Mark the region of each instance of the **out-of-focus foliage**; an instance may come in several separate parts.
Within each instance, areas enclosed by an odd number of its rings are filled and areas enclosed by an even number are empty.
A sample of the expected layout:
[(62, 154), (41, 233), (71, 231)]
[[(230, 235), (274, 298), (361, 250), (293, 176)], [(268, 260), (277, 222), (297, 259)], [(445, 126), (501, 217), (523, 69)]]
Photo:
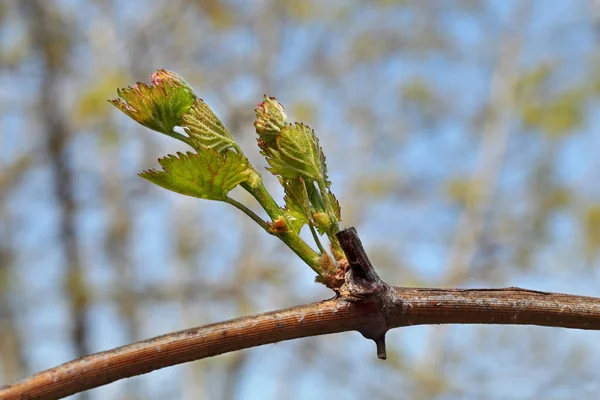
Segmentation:
[[(168, 194), (136, 176), (138, 171), (154, 167), (159, 156), (187, 149), (124, 118), (105, 101), (114, 91), (162, 67), (180, 73), (215, 112), (243, 149), (256, 148), (252, 109), (268, 92), (284, 103), (290, 121), (302, 120), (315, 129), (327, 153), (328, 173), (344, 213), (344, 226), (356, 226), (373, 261), (386, 281), (401, 285), (518, 286), (598, 296), (600, 236), (599, 135), (600, 60), (598, 56), (600, 9), (596, 1), (274, 1), (130, 1), (126, 2), (46, 0), (0, 2), (0, 382), (16, 379), (88, 352), (101, 350), (177, 329), (324, 298), (330, 295), (288, 249), (227, 205)], [(371, 343), (354, 334), (307, 339), (223, 356), (158, 372), (89, 392), (90, 398), (280, 398), (295, 394), (297, 398), (397, 398), (400, 392), (405, 398), (592, 398), (600, 391), (595, 374), (600, 356), (590, 333), (536, 328), (463, 326), (457, 327), (413, 327), (390, 332), (388, 362), (377, 362)], [(254, 165), (267, 166), (256, 151), (244, 151)], [(235, 188), (229, 195), (244, 201), (254, 200)], [(277, 188), (276, 178), (262, 173), (269, 188)]]

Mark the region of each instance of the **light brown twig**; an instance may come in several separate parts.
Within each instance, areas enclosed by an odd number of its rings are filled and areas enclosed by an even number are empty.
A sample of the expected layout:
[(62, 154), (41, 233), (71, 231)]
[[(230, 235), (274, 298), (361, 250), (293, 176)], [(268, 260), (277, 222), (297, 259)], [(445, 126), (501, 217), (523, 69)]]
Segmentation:
[(319, 302), (184, 330), (87, 356), (39, 373), (13, 384), (0, 388), (0, 399), (54, 399), (169, 366), (284, 340), (356, 330), (376, 342), (378, 357), (385, 358), (385, 333), (390, 329), (404, 326), (430, 324), (498, 324), (533, 325), (595, 330), (600, 330), (600, 298), (587, 297), (536, 291), (512, 287), (496, 289), (445, 289), (393, 287), (380, 280), (367, 258), (355, 230), (351, 228), (337, 234), (348, 257), (350, 266), (346, 274), (346, 283), (335, 298)]
[(507, 324), (548, 326), (581, 329), (600, 330), (600, 298), (531, 291), (517, 288), (489, 289), (439, 289), (390, 287), (385, 300), (372, 298), (357, 302), (340, 297), (320, 302), (184, 330), (91, 355), (66, 363), (0, 389), (0, 398), (5, 400), (29, 398), (54, 399), (169, 366), (266, 344), (304, 337), (350, 331), (368, 332), (412, 325), (433, 324)]

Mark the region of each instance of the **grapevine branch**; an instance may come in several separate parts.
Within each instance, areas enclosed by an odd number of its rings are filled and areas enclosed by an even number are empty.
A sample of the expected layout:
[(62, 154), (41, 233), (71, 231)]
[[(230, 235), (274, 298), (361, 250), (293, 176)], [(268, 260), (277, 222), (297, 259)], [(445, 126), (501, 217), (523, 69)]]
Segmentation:
[(495, 324), (532, 325), (593, 330), (600, 330), (600, 298), (545, 292), (512, 287), (495, 289), (461, 289), (411, 288), (390, 286), (380, 279), (370, 263), (353, 227), (336, 234), (349, 262), (345, 272), (345, 282), (335, 297), (324, 301), (188, 329), (83, 357), (31, 376), (13, 384), (0, 388), (0, 398), (5, 400), (29, 398), (44, 399), (56, 399), (123, 379), (166, 367), (230, 352), (291, 339), (350, 331), (357, 331), (376, 342), (378, 358), (386, 358), (384, 335), (389, 329), (406, 326), (430, 324)]

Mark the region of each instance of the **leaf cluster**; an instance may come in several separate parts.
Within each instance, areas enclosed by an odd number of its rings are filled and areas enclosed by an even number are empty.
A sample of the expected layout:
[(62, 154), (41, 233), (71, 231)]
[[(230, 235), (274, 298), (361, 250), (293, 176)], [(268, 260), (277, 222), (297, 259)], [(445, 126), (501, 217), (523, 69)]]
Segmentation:
[[(143, 171), (140, 176), (170, 191), (199, 198), (226, 202), (243, 211), (269, 233), (278, 237), (319, 274), (318, 280), (334, 288), (341, 283), (334, 278), (339, 270), (336, 263), (345, 259), (344, 254), (335, 235), (341, 216), (339, 203), (330, 189), (332, 183), (328, 180), (325, 156), (313, 129), (301, 122), (289, 123), (284, 108), (274, 97), (266, 97), (255, 109), (256, 117), (255, 125), (260, 150), (269, 164), (268, 170), (277, 176), (285, 192), (283, 208), (278, 205), (263, 184), (261, 175), (252, 165), (223, 123), (203, 100), (196, 96), (188, 83), (172, 71), (160, 70), (152, 74), (151, 84), (138, 83), (134, 86), (117, 90), (120, 98), (110, 101), (121, 111), (144, 126), (187, 143), (195, 151), (170, 155), (158, 160), (162, 170)], [(271, 220), (265, 221), (248, 207), (229, 197), (229, 192), (239, 185), (255, 197)], [(311, 248), (299, 235), (305, 224), (310, 229), (319, 251)], [(319, 235), (326, 235), (329, 239), (332, 258), (320, 242)]]

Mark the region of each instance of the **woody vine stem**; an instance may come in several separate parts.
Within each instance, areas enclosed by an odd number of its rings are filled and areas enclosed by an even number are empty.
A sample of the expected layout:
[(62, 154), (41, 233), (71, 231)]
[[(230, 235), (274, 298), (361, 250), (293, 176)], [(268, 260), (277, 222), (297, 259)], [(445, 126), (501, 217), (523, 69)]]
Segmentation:
[(495, 324), (534, 325), (593, 330), (600, 330), (600, 299), (516, 288), (484, 289), (449, 289), (407, 288), (391, 286), (380, 280), (366, 256), (355, 230), (352, 228), (338, 233), (342, 247), (351, 261), (347, 267), (343, 289), (329, 300), (188, 329), (87, 356), (39, 373), (0, 389), (0, 398), (7, 400), (27, 398), (56, 399), (116, 381), (166, 367), (261, 345), (298, 338), (356, 330), (376, 342), (377, 356), (381, 359), (386, 359), (385, 334), (390, 329), (405, 326), (428, 324)]
[[(184, 330), (77, 359), (0, 388), (0, 399), (56, 399), (126, 378), (169, 366), (270, 343), (304, 337), (356, 330), (375, 343), (379, 359), (386, 359), (385, 334), (390, 329), (404, 326), (427, 324), (499, 324), (534, 325), (581, 329), (600, 330), (600, 299), (510, 287), (497, 289), (440, 289), (394, 287), (382, 281), (373, 267), (354, 228), (339, 231), (341, 209), (328, 180), (324, 154), (312, 129), (301, 123), (289, 124), (283, 106), (270, 96), (257, 105), (255, 125), (260, 149), (284, 189), (286, 206), (280, 207), (264, 186), (261, 175), (251, 164), (224, 125), (182, 78), (170, 71), (160, 70), (153, 74), (151, 85), (140, 83), (118, 91), (120, 99), (110, 101), (127, 115), (148, 128), (183, 141), (196, 151), (170, 155), (159, 160), (162, 170), (144, 171), (140, 176), (169, 190), (186, 195), (230, 204), (246, 214), (268, 233), (278, 238), (318, 274), (316, 279), (333, 290), (336, 297), (324, 301)], [(267, 222), (245, 205), (229, 197), (227, 193), (239, 185), (254, 197), (269, 217)], [(304, 225), (308, 225), (317, 248), (313, 249), (299, 235)], [(329, 252), (320, 240), (319, 235), (325, 235), (329, 242)]]

